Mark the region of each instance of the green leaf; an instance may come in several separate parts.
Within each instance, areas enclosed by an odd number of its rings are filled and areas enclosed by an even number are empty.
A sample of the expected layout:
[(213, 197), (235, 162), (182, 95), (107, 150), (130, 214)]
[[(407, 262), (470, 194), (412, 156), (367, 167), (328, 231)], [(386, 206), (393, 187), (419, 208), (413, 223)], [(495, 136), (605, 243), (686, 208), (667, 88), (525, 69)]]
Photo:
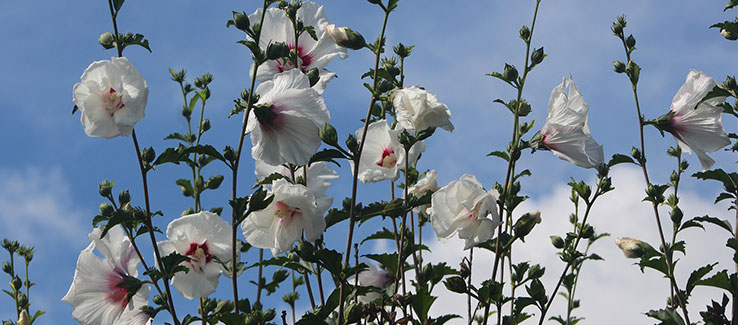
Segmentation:
[(621, 154), (614, 154), (611, 159), (608, 163), (608, 167), (612, 167), (618, 164), (625, 163), (629, 163), (636, 164), (636, 163), (631, 157)]
[(706, 275), (713, 270), (713, 267), (719, 263), (713, 263), (715, 264), (710, 264), (693, 271), (688, 279), (686, 287), (686, 292), (688, 296), (689, 296), (699, 280), (700, 280)]
[(186, 156), (177, 148), (167, 148), (164, 152), (160, 154), (154, 162), (153, 165), (156, 166), (167, 163), (171, 163), (178, 164), (182, 161), (187, 160)]
[(659, 310), (652, 310), (646, 313), (647, 316), (660, 320), (662, 322), (658, 325), (683, 325), (685, 324), (681, 317), (675, 310), (671, 309), (663, 309)]
[(736, 264), (738, 264), (738, 239), (734, 238), (729, 238), (727, 241), (726, 246), (731, 248), (734, 250), (734, 254), (733, 259)]
[(74, 105), (72, 112), (72, 115), (75, 114), (78, 109), (79, 109), (77, 105)]
[(172, 139), (181, 141), (184, 143), (188, 143), (188, 138), (185, 136), (179, 133), (175, 132), (176, 133), (172, 133), (165, 137), (164, 140)]
[(397, 273), (398, 265), (398, 258), (397, 253), (386, 253), (382, 254), (369, 254), (363, 255), (366, 257), (379, 263), (383, 268), (388, 270), (395, 274)]
[(732, 193), (736, 191), (736, 184), (731, 176), (722, 169), (715, 169), (713, 170), (709, 170), (707, 171), (694, 173), (692, 176), (702, 180), (706, 180), (710, 179), (715, 180), (722, 182), (724, 187), (726, 191)]
[(363, 246), (363, 243), (369, 240), (383, 239), (387, 239), (394, 240), (395, 236), (394, 232), (391, 231), (386, 228), (383, 227), (382, 230), (378, 231), (362, 240), (361, 243)]
[(276, 180), (285, 178), (284, 174), (278, 173), (273, 173), (263, 179), (256, 182), (252, 187), (252, 188), (256, 188), (260, 186), (266, 185), (270, 185)]
[(318, 152), (311, 157), (309, 164), (322, 161), (331, 162), (335, 164), (340, 167), (340, 164), (335, 159), (348, 159), (341, 151), (334, 149), (325, 149), (319, 152)]
[(181, 191), (184, 196), (189, 197), (190, 197), (194, 195), (194, 190), (192, 185), (190, 181), (186, 179), (177, 179), (176, 184), (180, 186)]
[(706, 215), (707, 216), (700, 217), (696, 217), (691, 220), (693, 220), (701, 222), (705, 222), (713, 224), (718, 226), (727, 231), (732, 235), (733, 233), (732, 227), (730, 223), (726, 220), (723, 220), (715, 217), (711, 217)]
[(709, 286), (723, 289), (729, 292), (732, 292), (731, 287), (731, 282), (727, 273), (727, 270), (723, 270), (719, 272), (708, 278), (695, 281), (694, 286)]
[(421, 287), (421, 290), (412, 296), (411, 305), (421, 323), (425, 323), (428, 317), (428, 312), (434, 302), (437, 298), (432, 296), (425, 287)]
[(453, 319), (459, 318), (463, 318), (461, 316), (454, 314), (446, 314), (433, 319), (432, 318), (431, 324), (434, 325), (442, 325)]
[(225, 162), (225, 159), (221, 153), (215, 148), (211, 145), (199, 145), (191, 147), (185, 149), (185, 154), (195, 153), (207, 155), (213, 157), (217, 159)]
[(719, 97), (729, 97), (733, 95), (727, 90), (722, 88), (718, 85), (715, 85), (712, 90), (709, 91), (700, 101), (694, 108), (695, 109), (702, 103), (708, 100)]

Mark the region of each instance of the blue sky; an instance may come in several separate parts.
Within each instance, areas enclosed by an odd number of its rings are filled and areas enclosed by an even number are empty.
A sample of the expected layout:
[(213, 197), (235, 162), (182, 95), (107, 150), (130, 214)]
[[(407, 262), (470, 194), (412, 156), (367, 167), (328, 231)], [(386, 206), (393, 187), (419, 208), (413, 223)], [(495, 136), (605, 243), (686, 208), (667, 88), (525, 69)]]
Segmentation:
[[(98, 35), (112, 29), (106, 1), (45, 2), (0, 2), (0, 37), (6, 45), (0, 56), (5, 86), (0, 88), (0, 139), (4, 139), (4, 159), (0, 160), (0, 236), (18, 239), (37, 248), (30, 277), (39, 284), (31, 293), (35, 306), (49, 312), (37, 324), (74, 324), (69, 305), (59, 302), (71, 282), (77, 255), (85, 246), (98, 203), (97, 184), (106, 179), (116, 182), (116, 190), (130, 188), (135, 203), (142, 204), (141, 186), (130, 137), (107, 140), (85, 136), (77, 115), (71, 115), (73, 86), (90, 62), (109, 58), (115, 54), (97, 45)], [(636, 116), (628, 80), (612, 71), (611, 61), (624, 58), (622, 47), (609, 29), (617, 14), (627, 14), (629, 22), (626, 32), (634, 34), (638, 41), (634, 59), (641, 65), (640, 100), (647, 119), (665, 113), (689, 69), (701, 70), (720, 81), (737, 70), (735, 58), (736, 44), (723, 39), (710, 25), (733, 17), (722, 12), (724, 1), (627, 1), (543, 0), (533, 41), (535, 47), (543, 46), (549, 57), (531, 73), (524, 95), (534, 108), (529, 119), (542, 126), (551, 89), (570, 73), (591, 108), (589, 122), (594, 138), (604, 145), (606, 158), (617, 152), (627, 153), (637, 142)], [(501, 70), (506, 62), (521, 67), (525, 45), (516, 36), (521, 25), (530, 23), (535, 1), (401, 1), (388, 26), (388, 44), (402, 43), (417, 45), (406, 65), (406, 85), (422, 85), (450, 107), (456, 129), (453, 133), (438, 131), (429, 142), (419, 168), (438, 170), (440, 186), (466, 173), (475, 174), (488, 187), (505, 176), (500, 159), (484, 157), (490, 151), (503, 149), (510, 137), (511, 115), (491, 100), (512, 98), (513, 90), (484, 73)], [(127, 1), (119, 17), (119, 30), (142, 33), (150, 40), (153, 53), (131, 46), (125, 53), (147, 80), (150, 90), (145, 119), (135, 127), (143, 146), (154, 146), (158, 153), (175, 143), (160, 140), (167, 134), (187, 128), (179, 114), (181, 97), (177, 85), (169, 79), (168, 67), (188, 70), (189, 79), (208, 71), (215, 76), (206, 114), (214, 127), (204, 139), (218, 148), (236, 144), (241, 118), (225, 119), (241, 90), (248, 87), (250, 59), (246, 48), (235, 43), (242, 33), (224, 27), (233, 10), (254, 12), (258, 1)], [(530, 244), (532, 257), (549, 261), (552, 275), (560, 270), (547, 241), (568, 216), (566, 196), (557, 192), (570, 176), (591, 180), (593, 171), (580, 169), (545, 152), (524, 155), (521, 167), (530, 169), (535, 176), (524, 181), (524, 192), (533, 198), (526, 208), (550, 211)], [(351, 52), (349, 59), (333, 61), (328, 68), (339, 74), (324, 94), (334, 124), (343, 138), (359, 128), (369, 97), (359, 77), (374, 63), (369, 51)], [(622, 208), (622, 220), (603, 219), (599, 229), (618, 237), (637, 233), (656, 239), (648, 206), (635, 202), (640, 196), (639, 178), (629, 168), (619, 167), (614, 186), (638, 192), (635, 198), (619, 189), (603, 208), (603, 215)], [(153, 207), (166, 213), (159, 221), (162, 228), (190, 204), (173, 182), (189, 172), (185, 167), (168, 165), (157, 169), (150, 177)], [(367, 1), (323, 0), (329, 20), (339, 26), (350, 26), (372, 40), (378, 32), (382, 13)], [(607, 260), (592, 276), (591, 284), (616, 281), (605, 271), (619, 265), (637, 289), (655, 274), (640, 275), (608, 242), (600, 247)], [(651, 129), (646, 132), (653, 179), (664, 184), (674, 164), (662, 153), (675, 142)], [(683, 187), (695, 215), (704, 213), (717, 190), (716, 185), (685, 179)], [(640, 300), (618, 316), (645, 323), (641, 313), (660, 304), (661, 294), (651, 300)], [(338, 201), (349, 195), (350, 179), (349, 164), (341, 164), (340, 178), (329, 191)], [(597, 296), (584, 301), (582, 311), (591, 323), (606, 324), (608, 319), (593, 311), (609, 301)], [(388, 183), (360, 186), (360, 201), (386, 199)], [(225, 187), (206, 194), (204, 206), (223, 206), (230, 193)], [(240, 188), (246, 190), (253, 182), (251, 160), (242, 166)], [(731, 169), (736, 157), (723, 152), (714, 154), (719, 167)], [(12, 306), (7, 299), (0, 306), (0, 320), (12, 317)], [(690, 247), (700, 253), (709, 247), (698, 236)], [(327, 237), (343, 237), (347, 224), (339, 224)], [(731, 258), (719, 240), (713, 244), (728, 262)], [(209, 167), (205, 173), (229, 175), (223, 167)], [(726, 117), (725, 129), (736, 133), (736, 121)], [(689, 155), (690, 172), (698, 171), (698, 160)], [(254, 293), (244, 278), (241, 292)], [(710, 301), (694, 299), (696, 309)], [(371, 224), (362, 228), (360, 234), (372, 233)], [(343, 238), (337, 239), (332, 247), (343, 248)], [(380, 246), (361, 248), (366, 251), (381, 250)], [(724, 209), (714, 209), (715, 214), (727, 215)], [(582, 289), (582, 296), (598, 291)], [(449, 265), (459, 262), (450, 254)], [(277, 296), (276, 307), (285, 308)], [(255, 259), (253, 252), (244, 258)]]

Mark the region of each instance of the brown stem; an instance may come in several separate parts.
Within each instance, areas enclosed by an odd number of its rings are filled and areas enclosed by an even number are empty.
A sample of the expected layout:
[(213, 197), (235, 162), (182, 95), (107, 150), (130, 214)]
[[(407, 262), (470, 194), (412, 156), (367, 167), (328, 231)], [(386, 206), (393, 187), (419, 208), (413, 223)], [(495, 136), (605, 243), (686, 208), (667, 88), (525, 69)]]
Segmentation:
[[(154, 234), (154, 228), (152, 223), (147, 180), (147, 171), (142, 160), (140, 148), (137, 139), (135, 128), (131, 133), (139, 165), (142, 178), (146, 212), (146, 218), (143, 222), (147, 228), (150, 239), (153, 247), (158, 267), (160, 270), (164, 270), (159, 249)], [(166, 292), (169, 310), (175, 325), (179, 325), (180, 323), (176, 315), (170, 288), (169, 283), (169, 277), (165, 274), (162, 278)]]
[[(365, 119), (364, 127), (360, 141), (358, 151), (353, 158), (354, 162), (351, 203), (349, 214), (349, 227), (343, 265), (346, 268), (349, 264), (350, 253), (356, 219), (356, 213), (355, 208), (356, 204), (358, 181), (358, 172), (361, 156), (364, 146), (371, 116), (371, 112), (374, 104), (377, 99), (377, 94), (374, 93), (378, 82), (378, 72), (385, 32), (390, 11), (385, 8), (385, 15), (380, 35), (378, 39), (376, 52), (372, 91), (373, 91)], [(341, 281), (341, 285), (339, 291), (339, 310), (338, 325), (344, 325), (343, 314), (345, 299), (345, 281)]]

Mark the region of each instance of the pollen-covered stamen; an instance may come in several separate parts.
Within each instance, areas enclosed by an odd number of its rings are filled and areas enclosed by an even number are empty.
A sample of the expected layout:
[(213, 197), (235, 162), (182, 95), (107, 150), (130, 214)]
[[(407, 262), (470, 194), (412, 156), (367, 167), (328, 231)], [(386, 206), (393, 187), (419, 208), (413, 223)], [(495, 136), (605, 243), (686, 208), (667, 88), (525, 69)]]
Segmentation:
[(103, 91), (101, 95), (105, 110), (108, 114), (112, 116), (116, 111), (121, 109), (125, 106), (122, 101), (123, 95), (119, 93), (113, 88), (109, 86), (109, 90)]
[(106, 297), (107, 300), (113, 304), (122, 307), (120, 308), (125, 308), (128, 303), (128, 290), (118, 286), (124, 283), (123, 277), (119, 274), (115, 272), (111, 272), (107, 277), (108, 288), (109, 292)]
[(206, 241), (201, 244), (195, 243), (190, 243), (190, 246), (185, 255), (191, 259), (186, 263), (189, 263), (193, 269), (201, 272), (205, 268), (206, 264), (210, 263), (213, 259), (213, 255), (210, 254), (208, 245)]
[(275, 217), (279, 218), (281, 223), (288, 222), (297, 217), (302, 216), (302, 212), (300, 208), (290, 206), (282, 201), (275, 202), (276, 209), (274, 213)]
[(394, 149), (390, 148), (385, 148), (382, 153), (380, 160), (376, 163), (378, 166), (388, 168), (392, 168), (396, 166), (398, 159), (396, 154), (395, 153)]
[[(305, 53), (302, 47), (298, 47), (298, 64), (302, 72), (305, 73), (309, 70), (308, 68), (312, 62), (312, 56)], [(295, 68), (292, 60), (282, 58), (284, 59), (279, 59), (275, 60), (277, 67), (277, 71), (282, 72), (287, 71)], [(294, 50), (294, 44), (289, 45), (290, 50)]]

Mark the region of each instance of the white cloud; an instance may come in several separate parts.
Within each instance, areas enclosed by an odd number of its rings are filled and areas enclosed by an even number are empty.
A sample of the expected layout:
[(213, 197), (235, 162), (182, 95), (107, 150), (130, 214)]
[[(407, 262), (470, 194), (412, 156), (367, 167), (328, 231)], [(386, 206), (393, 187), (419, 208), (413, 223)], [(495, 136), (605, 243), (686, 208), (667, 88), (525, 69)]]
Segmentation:
[(25, 244), (38, 246), (42, 243), (45, 247), (51, 243), (63, 243), (68, 244), (86, 242), (88, 229), (80, 223), (82, 213), (73, 207), (70, 202), (72, 197), (68, 183), (58, 169), (48, 169), (34, 168), (16, 169), (0, 168), (0, 196), (0, 224), (4, 230), (4, 235), (14, 240), (18, 240)]
[[(591, 249), (606, 260), (585, 262), (577, 289), (577, 298), (581, 300), (581, 309), (575, 310), (574, 315), (586, 318), (586, 322), (592, 324), (640, 324), (649, 322), (643, 312), (662, 307), (669, 290), (668, 281), (649, 269), (643, 275), (637, 266), (631, 264), (636, 260), (626, 260), (614, 243), (615, 238), (629, 236), (647, 241), (656, 247), (659, 242), (652, 210), (649, 204), (640, 200), (645, 196), (643, 179), (639, 169), (617, 167), (612, 173), (613, 183), (616, 189), (597, 201), (588, 221), (600, 232), (609, 232), (612, 236), (597, 242)], [(549, 295), (564, 266), (555, 254), (557, 250), (550, 244), (549, 235), (563, 235), (572, 228), (567, 219), (573, 208), (569, 200), (570, 190), (564, 183), (552, 188), (549, 195), (527, 201), (517, 210), (521, 212), (541, 210), (543, 221), (526, 239), (526, 243), (514, 245), (513, 262), (532, 261), (547, 267), (543, 281)], [(690, 271), (719, 259), (726, 262), (719, 265), (715, 269), (733, 268), (730, 264), (732, 255), (725, 245), (728, 234), (722, 230), (708, 226), (705, 232), (698, 229), (685, 230), (679, 237), (687, 241), (688, 257), (681, 259), (677, 267), (677, 279), (683, 289)], [(685, 218), (707, 214), (729, 219), (723, 206), (713, 206), (711, 197), (703, 197), (693, 192), (682, 191), (680, 195)], [(452, 239), (443, 244), (436, 241), (429, 245), (433, 253), (428, 255), (426, 261), (439, 262), (444, 261), (455, 267), (468, 252), (462, 253), (463, 241)], [(433, 293), (441, 296), (432, 307), (431, 315), (451, 313), (466, 315), (466, 297), (447, 292), (442, 285)], [(698, 312), (712, 299), (719, 300), (723, 292), (698, 286), (691, 300), (690, 317), (693, 322), (699, 318)], [(493, 262), (493, 254), (477, 249), (474, 258), (473, 280), (478, 284), (489, 277)], [(547, 316), (565, 314), (565, 300), (558, 296)], [(668, 212), (665, 208), (661, 213), (667, 237), (671, 234)], [(684, 184), (692, 181), (685, 177)], [(454, 324), (461, 324), (465, 322), (458, 320)], [(532, 313), (535, 308), (527, 310)]]

